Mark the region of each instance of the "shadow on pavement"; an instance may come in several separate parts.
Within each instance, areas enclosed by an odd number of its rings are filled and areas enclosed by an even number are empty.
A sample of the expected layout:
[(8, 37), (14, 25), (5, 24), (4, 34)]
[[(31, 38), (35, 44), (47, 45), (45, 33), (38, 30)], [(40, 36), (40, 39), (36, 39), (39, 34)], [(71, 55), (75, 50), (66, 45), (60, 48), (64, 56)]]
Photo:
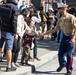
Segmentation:
[(40, 74), (49, 74), (52, 75), (50, 74), (60, 75), (64, 75), (66, 73), (58, 73), (55, 71), (44, 71), (46, 72), (40, 71), (36, 71), (36, 69), (34, 65), (31, 66), (32, 70), (31, 68), (31, 73), (36, 74), (40, 75), (38, 74), (42, 75)]
[(48, 74), (52, 75), (50, 74), (60, 75), (64, 75), (66, 73), (56, 73), (56, 71), (46, 71), (44, 72), (40, 71), (36, 71), (32, 74)]
[(46, 39), (42, 40), (37, 40), (38, 49), (39, 48), (44, 48), (51, 51), (52, 50), (53, 51), (57, 51), (58, 47), (59, 47), (59, 43), (58, 43), (55, 41), (51, 41), (51, 39)]

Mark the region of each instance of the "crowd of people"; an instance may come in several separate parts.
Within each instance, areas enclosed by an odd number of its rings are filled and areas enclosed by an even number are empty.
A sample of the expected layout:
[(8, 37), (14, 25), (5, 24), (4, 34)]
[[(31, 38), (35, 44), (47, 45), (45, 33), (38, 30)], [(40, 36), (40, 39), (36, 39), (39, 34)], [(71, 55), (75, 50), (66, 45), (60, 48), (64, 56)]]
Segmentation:
[[(57, 70), (57, 72), (59, 72), (66, 66), (67, 70), (67, 71), (66, 75), (70, 75), (72, 71), (72, 53), (73, 55), (72, 49), (73, 51), (75, 46), (76, 30), (76, 20), (75, 18), (76, 14), (76, 10), (73, 8), (69, 9), (67, 4), (61, 3), (58, 4), (58, 9), (54, 10), (53, 9), (52, 7), (49, 7), (48, 11), (46, 12), (43, 11), (43, 7), (41, 6), (40, 5), (39, 9), (36, 9), (33, 4), (27, 5), (27, 2), (24, 0), (22, 2), (22, 4), (18, 10), (18, 8), (17, 6), (18, 0), (3, 0), (3, 2), (0, 6), (0, 56), (1, 56), (3, 45), (4, 45), (4, 51), (3, 49), (4, 55), (2, 56), (6, 57), (7, 61), (6, 73), (7, 72), (18, 69), (16, 68), (21, 66), (19, 65), (29, 65), (28, 62), (31, 59), (40, 61), (40, 60), (37, 56), (37, 39), (44, 40), (42, 39), (49, 38), (54, 41), (57, 40), (58, 44), (60, 41), (60, 44), (58, 56), (59, 65), (60, 65)], [(18, 58), (18, 56), (21, 49), (22, 51), (21, 61), (20, 64), (17, 62)], [(66, 65), (66, 61), (64, 60), (64, 56), (67, 51), (67, 65)], [(31, 50), (33, 50), (33, 58), (31, 58), (30, 53)], [(43, 36), (46, 35), (47, 33), (47, 36)], [(70, 42), (71, 40), (71, 44)], [(5, 43), (5, 45), (3, 44)], [(74, 45), (71, 45), (72, 44)]]

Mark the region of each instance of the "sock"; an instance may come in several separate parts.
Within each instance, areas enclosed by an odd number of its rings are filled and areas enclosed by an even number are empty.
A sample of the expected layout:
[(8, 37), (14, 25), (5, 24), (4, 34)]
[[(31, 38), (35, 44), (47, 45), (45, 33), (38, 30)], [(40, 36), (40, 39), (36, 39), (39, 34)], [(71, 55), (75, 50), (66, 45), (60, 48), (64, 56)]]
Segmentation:
[(6, 66), (9, 68), (11, 68), (11, 66)]

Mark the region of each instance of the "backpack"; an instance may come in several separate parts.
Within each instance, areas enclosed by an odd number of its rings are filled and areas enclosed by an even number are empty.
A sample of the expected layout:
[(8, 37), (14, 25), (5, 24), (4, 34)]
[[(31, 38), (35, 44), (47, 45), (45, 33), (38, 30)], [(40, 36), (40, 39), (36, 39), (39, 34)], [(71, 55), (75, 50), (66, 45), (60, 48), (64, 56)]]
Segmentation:
[(4, 23), (9, 24), (11, 23), (12, 11), (11, 7), (9, 5), (3, 4), (1, 5), (0, 6), (0, 17), (2, 21), (2, 24), (6, 24)]

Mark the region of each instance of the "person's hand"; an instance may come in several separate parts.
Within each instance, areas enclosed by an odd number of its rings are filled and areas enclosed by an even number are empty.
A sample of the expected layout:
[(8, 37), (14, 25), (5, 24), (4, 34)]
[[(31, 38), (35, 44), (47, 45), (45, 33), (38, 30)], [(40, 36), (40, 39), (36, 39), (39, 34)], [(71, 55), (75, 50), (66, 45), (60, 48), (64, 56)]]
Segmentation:
[(40, 11), (37, 11), (37, 14), (40, 14)]
[(38, 35), (33, 38), (42, 38), (40, 37), (42, 36)]
[(43, 37), (45, 33), (41, 33), (40, 36)]
[(74, 45), (75, 43), (75, 38), (72, 38), (71, 40), (71, 44)]
[(14, 36), (15, 40), (18, 40), (18, 35), (16, 33)]

